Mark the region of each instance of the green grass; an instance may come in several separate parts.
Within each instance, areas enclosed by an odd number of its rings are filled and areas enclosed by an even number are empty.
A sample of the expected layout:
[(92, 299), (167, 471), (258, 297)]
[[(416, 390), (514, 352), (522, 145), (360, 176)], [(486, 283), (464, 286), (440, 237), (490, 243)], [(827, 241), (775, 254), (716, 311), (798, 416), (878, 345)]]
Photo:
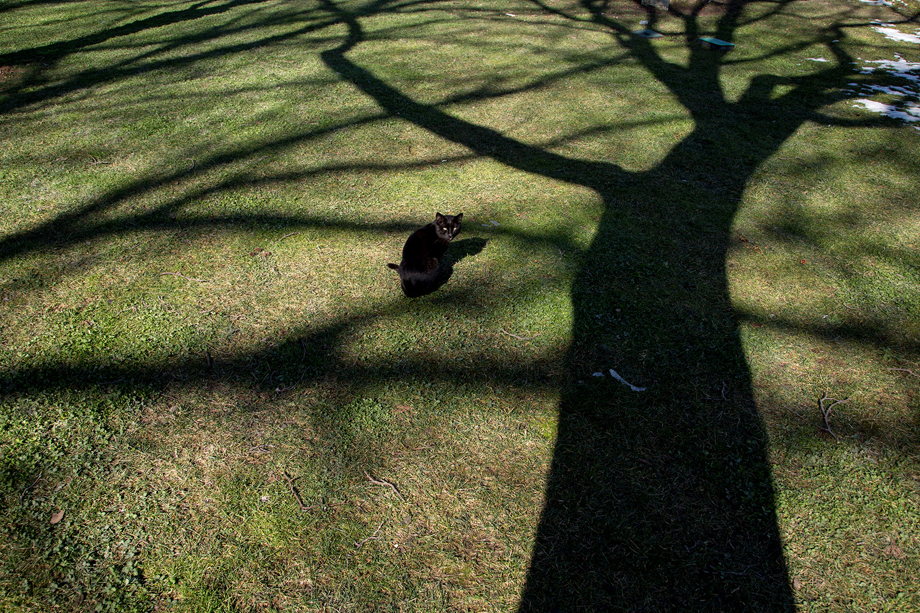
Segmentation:
[[(12, 611), (511, 611), (901, 611), (920, 608), (920, 467), (918, 453), (920, 346), (917, 130), (855, 107), (853, 83), (891, 86), (893, 77), (860, 69), (875, 59), (920, 60), (920, 46), (890, 41), (871, 29), (876, 18), (913, 34), (917, 3), (777, 2), (673, 4), (669, 15), (649, 13), (638, 3), (549, 2), (96, 2), (15, 3), (0, 9), (0, 520), (0, 608)], [(408, 301), (385, 263), (397, 260), (406, 236), (436, 213), (464, 213), (464, 230), (450, 249), (451, 279), (431, 296)], [(692, 43), (700, 35), (730, 39), (737, 48), (722, 56)], [(665, 38), (647, 41), (630, 35), (646, 18)], [(634, 392), (609, 376), (610, 368), (644, 392)]]

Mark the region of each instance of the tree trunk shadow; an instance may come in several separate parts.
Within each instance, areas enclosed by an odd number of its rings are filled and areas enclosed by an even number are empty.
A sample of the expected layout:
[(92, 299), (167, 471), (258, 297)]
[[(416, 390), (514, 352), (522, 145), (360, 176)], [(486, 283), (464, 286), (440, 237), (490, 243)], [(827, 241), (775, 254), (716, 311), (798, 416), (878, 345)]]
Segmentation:
[[(642, 173), (628, 173), (614, 163), (574, 159), (511, 139), (488, 127), (466, 122), (411, 98), (345, 56), (364, 39), (357, 17), (341, 12), (350, 34), (339, 48), (321, 53), (325, 63), (393, 114), (517, 170), (593, 189), (603, 201), (606, 210), (572, 287), (573, 341), (567, 359), (568, 376), (559, 408), (558, 434), (543, 513), (537, 532), (530, 570), (522, 596), (520, 611), (681, 610), (789, 611), (793, 606), (777, 525), (764, 431), (754, 403), (747, 366), (727, 290), (725, 263), (733, 218), (750, 174), (799, 128), (804, 118), (772, 112), (773, 77), (755, 77), (747, 94), (732, 104), (720, 95), (718, 58), (693, 49), (689, 69), (663, 63), (644, 39), (630, 44), (633, 54), (683, 103), (697, 124), (693, 132), (677, 144), (657, 167)], [(614, 369), (648, 390), (636, 393), (607, 377), (594, 378), (592, 372)], [(740, 139), (746, 142), (740, 155), (733, 153)]]
[[(653, 172), (615, 193), (606, 193), (607, 210), (572, 288), (574, 319), (573, 342), (566, 360), (570, 382), (563, 391), (553, 462), (521, 611), (623, 610), (786, 611), (794, 609), (777, 527), (765, 435), (754, 403), (748, 370), (728, 295), (724, 266), (736, 192), (716, 198), (706, 189), (688, 188), (682, 180)], [(610, 375), (611, 368), (637, 388), (637, 392)]]

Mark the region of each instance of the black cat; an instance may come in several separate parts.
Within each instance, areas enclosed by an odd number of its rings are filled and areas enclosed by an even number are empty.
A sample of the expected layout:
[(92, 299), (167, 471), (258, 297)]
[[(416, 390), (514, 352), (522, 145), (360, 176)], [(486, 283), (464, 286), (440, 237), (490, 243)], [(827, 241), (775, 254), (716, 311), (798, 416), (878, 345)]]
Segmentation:
[(398, 265), (390, 263), (386, 266), (398, 271), (404, 293), (409, 297), (417, 297), (433, 292), (439, 285), (440, 260), (444, 255), (451, 240), (460, 232), (463, 213), (453, 216), (436, 213), (436, 220), (417, 230), (407, 240), (402, 251), (402, 262)]

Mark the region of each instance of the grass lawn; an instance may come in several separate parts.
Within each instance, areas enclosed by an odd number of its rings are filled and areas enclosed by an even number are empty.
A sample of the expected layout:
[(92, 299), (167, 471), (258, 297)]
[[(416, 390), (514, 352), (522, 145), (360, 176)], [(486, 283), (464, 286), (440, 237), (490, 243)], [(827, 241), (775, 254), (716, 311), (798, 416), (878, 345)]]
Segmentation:
[[(673, 1), (667, 14), (631, 1), (513, 0), (261, 0), (19, 0), (0, 6), (0, 609), (13, 612), (78, 611), (899, 611), (920, 610), (920, 211), (920, 4), (915, 0)], [(392, 269), (407, 236), (436, 213), (464, 213), (464, 227), (445, 259), (451, 278), (432, 295), (407, 300)], [(704, 48), (701, 36), (735, 43), (728, 53)]]

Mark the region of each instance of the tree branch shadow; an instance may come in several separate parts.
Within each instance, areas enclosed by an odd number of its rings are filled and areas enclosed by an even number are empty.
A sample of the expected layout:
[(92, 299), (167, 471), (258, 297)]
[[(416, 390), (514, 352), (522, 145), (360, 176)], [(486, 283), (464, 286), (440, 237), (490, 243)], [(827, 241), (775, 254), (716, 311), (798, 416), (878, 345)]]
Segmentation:
[[(765, 432), (754, 402), (749, 373), (727, 287), (725, 258), (735, 213), (751, 175), (807, 121), (824, 117), (820, 109), (836, 100), (853, 73), (848, 54), (831, 40), (841, 32), (820, 33), (836, 60), (827, 70), (796, 78), (759, 75), (735, 103), (726, 99), (719, 78), (726, 59), (688, 42), (686, 66), (667, 62), (652, 45), (606, 14), (609, 3), (588, 1), (565, 12), (534, 2), (539, 9), (608, 31), (615, 46), (636, 60), (676, 97), (694, 120), (694, 128), (653, 169), (630, 173), (614, 162), (577, 159), (511, 138), (492, 128), (456, 118), (437, 105), (421, 103), (348, 57), (366, 38), (361, 19), (400, 6), (424, 7), (426, 2), (397, 3), (378, 0), (353, 13), (330, 0), (322, 0), (322, 10), (332, 16), (308, 28), (347, 27), (343, 43), (319, 54), (324, 63), (381, 107), (381, 116), (398, 117), (469, 150), (472, 157), (490, 158), (522, 172), (588, 188), (603, 202), (604, 212), (572, 285), (573, 340), (566, 356), (556, 447), (527, 582), (522, 591), (521, 611), (616, 610), (788, 611), (794, 606), (778, 531)], [(286, 339), (273, 348), (213, 361), (201, 355), (158, 365), (50, 364), (8, 374), (5, 394), (25, 393), (56, 384), (69, 387), (161, 385), (166, 371), (196, 381), (211, 377), (272, 388), (272, 373), (285, 368), (285, 380), (318, 381), (335, 370), (352, 381), (398, 379), (406, 375), (406, 366), (346, 366), (328, 355), (351, 325), (401, 307), (394, 301), (378, 310), (355, 314), (331, 325)], [(248, 215), (235, 218), (174, 219), (175, 201), (149, 215), (89, 226), (84, 221), (130, 196), (188, 176), (192, 171), (139, 181), (41, 227), (0, 241), (0, 259), (41, 249), (56, 232), (66, 244), (129, 231), (225, 224), (277, 224), (300, 227), (326, 222), (317, 218)], [(483, 362), (477, 371), (458, 366), (425, 364), (421, 359), (409, 371), (453, 382), (477, 377), (516, 380), (532, 365)], [(445, 259), (446, 280), (458, 263), (483, 251), (488, 241), (474, 237), (455, 242)], [(715, 35), (731, 40), (749, 3), (729, 0)], [(67, 51), (65, 42), (0, 57), (0, 62), (24, 62), (40, 51), (59, 56)], [(698, 20), (706, 1), (677, 14), (691, 38), (700, 32)], [(645, 391), (636, 392), (607, 377), (590, 376), (614, 370)], [(212, 157), (210, 165), (253, 154), (255, 148)], [(151, 20), (108, 33), (114, 37), (160, 23)], [(69, 42), (84, 46), (108, 39), (98, 35)], [(45, 100), (60, 91), (48, 89), (23, 103)], [(297, 135), (276, 147), (313, 138), (313, 133)], [(498, 96), (480, 91), (469, 94), (469, 100)], [(379, 227), (396, 232), (411, 229), (393, 223)], [(248, 2), (233, 2), (206, 9), (213, 12)], [(194, 18), (198, 12), (180, 11), (175, 19)], [(774, 12), (791, 3), (775, 2)], [(780, 85), (791, 91), (776, 97)], [(795, 99), (799, 112), (787, 112)], [(344, 232), (360, 227), (340, 224)]]

